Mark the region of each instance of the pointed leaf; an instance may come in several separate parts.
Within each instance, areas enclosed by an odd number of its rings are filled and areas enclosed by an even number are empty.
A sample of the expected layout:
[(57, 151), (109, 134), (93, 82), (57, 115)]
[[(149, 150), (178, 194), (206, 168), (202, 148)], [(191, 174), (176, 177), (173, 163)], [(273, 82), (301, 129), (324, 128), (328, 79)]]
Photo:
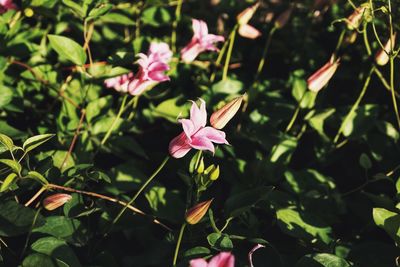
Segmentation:
[(39, 173), (35, 171), (30, 171), (26, 177), (26, 178), (30, 178), (35, 180), (45, 185), (49, 183), (48, 182), (46, 178), (42, 175)]
[(59, 55), (65, 58), (78, 65), (82, 65), (85, 64), (86, 60), (86, 54), (83, 48), (83, 47), (73, 40), (69, 38), (63, 36), (55, 35), (48, 35), (49, 40), (52, 47)]
[(22, 168), (20, 164), (16, 161), (8, 159), (0, 159), (0, 163), (2, 163), (6, 165), (11, 168), (14, 172), (19, 173), (21, 172)]
[(6, 135), (2, 134), (0, 134), (0, 143), (1, 143), (10, 151), (12, 151), (14, 144), (11, 138)]
[(23, 148), (26, 154), (27, 153), (40, 145), (44, 143), (50, 139), (55, 135), (53, 134), (45, 134), (41, 135), (37, 135), (29, 138), (24, 142), (23, 147)]
[(5, 179), (3, 182), (2, 186), (1, 184), (0, 192), (3, 192), (9, 188), (12, 184), (15, 179), (16, 177), (17, 179), (17, 174), (13, 173), (10, 173)]

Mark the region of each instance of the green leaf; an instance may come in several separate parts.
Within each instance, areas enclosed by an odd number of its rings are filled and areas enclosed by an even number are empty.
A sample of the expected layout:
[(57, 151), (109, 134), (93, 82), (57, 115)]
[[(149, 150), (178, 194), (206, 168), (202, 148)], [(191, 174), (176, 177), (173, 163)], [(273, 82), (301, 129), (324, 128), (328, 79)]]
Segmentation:
[(14, 144), (11, 138), (6, 135), (2, 134), (0, 134), (0, 141), (9, 151), (13, 151), (12, 150), (14, 146)]
[(314, 112), (310, 113), (311, 117), (309, 119), (309, 115), (307, 115), (306, 120), (308, 120), (309, 123), (311, 127), (315, 129), (320, 135), (321, 137), (325, 139), (325, 141), (329, 141), (329, 137), (325, 134), (324, 125), (325, 122), (327, 118), (329, 118), (334, 112), (335, 114), (335, 109), (333, 108), (331, 108), (314, 115)]
[(284, 139), (278, 144), (274, 146), (271, 152), (271, 156), (270, 158), (271, 162), (276, 162), (281, 159), (284, 162), (289, 162), (293, 153), (295, 150), (297, 146), (297, 140), (296, 138), (287, 136), (286, 139)]
[(364, 153), (362, 153), (359, 160), (360, 165), (365, 169), (369, 170), (372, 166), (372, 164), (370, 158)]
[(177, 97), (175, 98), (169, 99), (162, 102), (154, 109), (152, 111), (153, 115), (157, 117), (161, 117), (166, 119), (172, 122), (177, 122), (177, 118), (180, 117), (187, 117), (189, 109), (189, 103), (187, 102), (180, 103), (181, 97)]
[(226, 250), (230, 250), (233, 248), (233, 244), (231, 240), (228, 235), (220, 233), (212, 233), (207, 236), (208, 243), (213, 247), (219, 249)]
[(49, 40), (52, 47), (59, 55), (65, 58), (78, 65), (84, 65), (86, 61), (86, 54), (83, 48), (83, 47), (73, 40), (69, 38), (63, 36), (55, 35), (48, 35)]
[(99, 98), (88, 103), (86, 110), (86, 118), (90, 121), (91, 121), (97, 116), (104, 110), (105, 110), (112, 105), (112, 96), (108, 96), (100, 98)]
[(222, 80), (212, 86), (212, 91), (217, 94), (219, 93), (222, 94), (238, 94), (243, 88), (243, 84), (241, 81), (230, 79), (225, 79), (227, 80)]
[(346, 260), (335, 255), (330, 254), (326, 253), (320, 253), (318, 254), (306, 255), (299, 260), (299, 262), (297, 262), (296, 267), (348, 267), (352, 266)]
[(62, 1), (65, 5), (69, 7), (81, 17), (83, 17), (82, 18), (86, 16), (86, 12), (84, 8), (79, 4), (72, 0), (62, 0)]
[(0, 159), (0, 163), (2, 163), (6, 165), (11, 168), (14, 172), (19, 173), (21, 172), (22, 168), (20, 164), (16, 161), (8, 159)]
[(31, 245), (31, 249), (36, 252), (49, 256), (55, 260), (63, 262), (69, 266), (80, 267), (81, 265), (77, 257), (73, 251), (65, 242), (54, 237), (45, 237), (37, 240)]
[(142, 14), (141, 19), (143, 23), (154, 27), (158, 27), (171, 21), (171, 16), (168, 11), (168, 10), (162, 7), (157, 7), (153, 6), (144, 10)]
[(56, 135), (53, 134), (44, 134), (40, 135), (37, 135), (29, 138), (24, 142), (23, 147), (24, 152), (27, 153), (37, 147), (51, 139), (51, 138)]
[(10, 173), (3, 182), (2, 186), (1, 184), (0, 192), (3, 192), (9, 188), (17, 177), (17, 174), (13, 173)]
[(315, 240), (319, 240), (328, 245), (332, 240), (330, 236), (332, 231), (331, 227), (329, 226), (320, 219), (319, 218), (306, 213), (301, 213), (297, 211), (290, 208), (284, 208), (276, 211), (276, 215), (278, 220), (278, 225), (282, 230), (284, 232), (292, 236), (311, 242)]
[(374, 208), (373, 211), (373, 218), (376, 225), (385, 230), (398, 245), (400, 244), (400, 215), (397, 213), (387, 210), (383, 208)]
[[(22, 205), (10, 200), (11, 201), (0, 202), (0, 236), (17, 236), (26, 233), (30, 230), (36, 214), (36, 211), (23, 205)], [(43, 218), (39, 213), (36, 219), (36, 225), (41, 225), (45, 222)]]
[(35, 180), (39, 182), (44, 185), (48, 184), (49, 183), (45, 177), (41, 174), (35, 171), (29, 171), (27, 176), (26, 177), (26, 178), (30, 178)]
[(36, 267), (40, 266), (47, 267), (69, 267), (71, 266), (67, 264), (62, 261), (40, 253), (34, 253), (29, 255), (24, 259), (22, 263), (22, 267)]
[(133, 20), (129, 17), (123, 14), (115, 13), (108, 13), (100, 18), (100, 21), (106, 23), (120, 24), (123, 25), (128, 26), (132, 26), (136, 25), (135, 21)]
[(92, 20), (100, 17), (108, 13), (113, 7), (113, 5), (109, 4), (101, 4), (101, 5), (97, 7), (92, 9), (89, 13), (87, 20), (91, 19)]
[(209, 249), (205, 247), (198, 246), (185, 251), (184, 256), (184, 257), (189, 258), (196, 258), (203, 257), (210, 254), (211, 253), (210, 249)]

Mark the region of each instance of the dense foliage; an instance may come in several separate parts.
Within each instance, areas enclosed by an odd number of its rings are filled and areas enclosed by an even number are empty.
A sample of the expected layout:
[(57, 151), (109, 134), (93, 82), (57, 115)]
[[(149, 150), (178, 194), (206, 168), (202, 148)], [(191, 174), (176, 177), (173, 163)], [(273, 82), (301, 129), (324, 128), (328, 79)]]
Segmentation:
[(283, 0), (150, 0), (146, 1), (88, 0), (0, 0), (0, 266), (203, 266), (234, 266), (258, 266), (290, 267), (337, 266), (386, 267), (399, 266), (400, 222), (399, 137), (400, 121), (398, 107), (399, 63), (395, 32), (399, 30), (399, 5), (398, 1), (324, 0), (287, 1)]

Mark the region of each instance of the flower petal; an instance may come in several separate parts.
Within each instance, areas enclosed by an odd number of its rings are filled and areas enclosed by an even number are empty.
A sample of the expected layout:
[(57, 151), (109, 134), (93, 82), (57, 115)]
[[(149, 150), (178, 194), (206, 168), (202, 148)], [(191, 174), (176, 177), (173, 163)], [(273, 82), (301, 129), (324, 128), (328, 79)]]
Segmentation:
[(195, 37), (199, 39), (203, 37), (201, 36), (206, 36), (208, 33), (208, 29), (207, 25), (204, 21), (195, 19), (192, 19), (192, 25), (194, 33), (194, 37)]
[(195, 259), (190, 261), (189, 264), (191, 265), (188, 267), (207, 267), (208, 265), (206, 261), (204, 259), (200, 258), (199, 259)]
[(205, 126), (207, 122), (207, 114), (205, 105), (205, 101), (201, 99), (199, 99), (201, 103), (200, 104), (200, 109), (194, 101), (192, 104), (192, 106), (190, 112), (190, 119), (193, 123), (195, 127), (196, 131)]
[(189, 63), (193, 61), (201, 52), (205, 51), (203, 47), (195, 40), (194, 41), (192, 40), (188, 45), (181, 50), (181, 58), (185, 63)]
[(208, 126), (209, 127), (205, 127), (199, 130), (192, 138), (205, 138), (215, 143), (220, 144), (229, 144), (227, 140), (226, 141), (226, 136), (224, 132)]
[(261, 36), (261, 32), (257, 30), (257, 29), (250, 25), (246, 24), (240, 26), (238, 31), (239, 35), (240, 35), (245, 38), (251, 39), (255, 39)]
[(193, 148), (200, 150), (207, 150), (213, 153), (215, 152), (215, 149), (213, 144), (207, 137), (201, 136), (199, 137), (192, 137), (192, 141), (190, 142), (190, 146)]
[(184, 132), (189, 140), (191, 141), (191, 137), (195, 132), (196, 131), (195, 126), (191, 120), (187, 119), (180, 119), (179, 121), (182, 125)]
[(181, 158), (185, 156), (191, 149), (191, 147), (188, 143), (188, 140), (184, 132), (183, 132), (177, 136), (172, 140), (171, 141), (169, 145), (169, 152), (172, 157), (177, 158)]
[(222, 252), (212, 258), (208, 265), (208, 267), (234, 267), (235, 261), (235, 259), (233, 255), (229, 252)]

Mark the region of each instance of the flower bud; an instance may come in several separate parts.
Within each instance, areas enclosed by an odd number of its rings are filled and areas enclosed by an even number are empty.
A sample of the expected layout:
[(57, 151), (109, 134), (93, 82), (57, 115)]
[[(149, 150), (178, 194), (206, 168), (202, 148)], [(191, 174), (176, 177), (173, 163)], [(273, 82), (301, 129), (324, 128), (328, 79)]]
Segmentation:
[(237, 21), (239, 25), (244, 25), (248, 23), (253, 16), (257, 9), (260, 3), (258, 1), (257, 3), (247, 8), (240, 13), (237, 17)]
[(200, 161), (197, 167), (197, 173), (200, 174), (204, 172), (205, 167), (203, 157), (200, 159)]
[(204, 216), (209, 208), (213, 200), (213, 199), (199, 203), (193, 207), (188, 210), (185, 215), (186, 222), (193, 225), (198, 223)]
[(352, 14), (346, 19), (346, 23), (349, 30), (353, 30), (357, 29), (360, 25), (363, 19), (364, 13), (366, 12), (367, 8), (366, 6), (361, 6), (357, 8), (356, 8)]
[(248, 24), (243, 24), (242, 26), (241, 24), (238, 30), (239, 35), (245, 38), (251, 39), (255, 39), (261, 36), (262, 35), (261, 32), (252, 26)]
[(51, 195), (47, 197), (43, 200), (43, 204), (44, 208), (50, 211), (57, 209), (59, 207), (63, 206), (64, 204), (72, 199), (72, 196), (68, 194), (58, 193), (57, 194)]
[(275, 22), (275, 27), (279, 29), (279, 28), (283, 28), (286, 25), (290, 18), (293, 9), (294, 8), (290, 7), (278, 16)]
[(307, 81), (307, 85), (309, 90), (313, 92), (319, 92), (329, 81), (333, 76), (339, 66), (340, 58), (339, 58), (335, 60), (334, 54), (328, 63), (327, 63), (317, 71), (311, 76), (309, 78)]
[[(389, 51), (390, 53), (393, 47), (394, 49), (396, 34), (395, 32), (392, 37), (392, 38), (389, 39), (384, 46), (384, 49), (381, 48), (378, 52), (375, 57), (375, 60), (378, 65), (383, 66), (387, 64), (389, 60)], [(393, 46), (391, 41), (391, 40), (393, 40)]]
[(210, 119), (210, 123), (213, 127), (217, 129), (221, 129), (225, 127), (228, 122), (233, 118), (238, 111), (242, 103), (243, 99), (245, 95), (241, 95), (241, 96), (235, 98), (221, 108), (216, 111), (211, 115)]
[(218, 164), (214, 169), (210, 172), (209, 177), (210, 180), (214, 181), (218, 179), (220, 174), (220, 169)]

